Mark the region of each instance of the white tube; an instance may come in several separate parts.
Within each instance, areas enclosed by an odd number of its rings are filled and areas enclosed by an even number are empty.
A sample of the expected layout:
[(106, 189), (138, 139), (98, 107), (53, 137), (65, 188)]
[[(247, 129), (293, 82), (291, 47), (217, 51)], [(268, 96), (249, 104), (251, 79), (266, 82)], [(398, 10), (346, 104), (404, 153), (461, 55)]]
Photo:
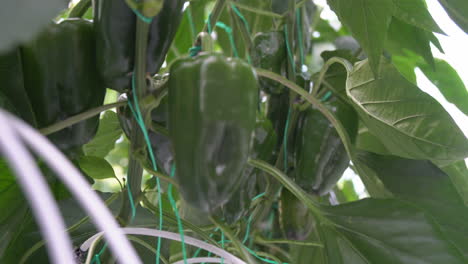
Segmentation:
[[(14, 117), (10, 117), (11, 122), (23, 139), (37, 154), (41, 156), (51, 169), (55, 171), (59, 179), (65, 184), (76, 199), (82, 206), (99, 229), (104, 231), (104, 235), (114, 256), (122, 263), (135, 264), (140, 264), (141, 262), (136, 252), (124, 235), (110, 212), (98, 195), (92, 190), (90, 185), (68, 159), (51, 143), (42, 135), (28, 125)], [(64, 264), (69, 262), (60, 262)]]
[(182, 264), (189, 263), (187, 264), (202, 263), (220, 263), (231, 264), (227, 262), (222, 260), (221, 258), (215, 258), (205, 257), (203, 258), (193, 258), (187, 259), (187, 263), (183, 260), (173, 263), (174, 264)]
[(47, 250), (52, 263), (74, 263), (73, 250), (70, 239), (66, 231), (66, 227), (59, 210), (51, 193), (47, 183), (44, 179), (41, 172), (37, 167), (35, 161), (17, 136), (9, 119), (9, 114), (0, 109), (0, 124), (2, 124), (0, 130), (0, 150), (4, 157), (9, 162), (9, 167), (13, 170), (22, 189), (24, 194), (28, 200), (35, 218), (47, 245)]
[[(188, 236), (184, 236), (184, 241), (186, 244), (198, 247), (215, 254), (220, 257), (224, 258), (225, 263), (240, 264), (246, 264), (245, 262), (235, 256), (224, 250), (200, 240)], [(171, 232), (152, 229), (146, 228), (136, 228), (126, 227), (121, 230), (126, 234), (139, 235), (156, 237), (160, 237), (177, 241), (181, 242), (181, 238), (179, 233), (175, 233)], [(83, 252), (87, 251), (95, 239), (99, 237), (103, 233), (98, 233), (91, 237), (82, 244), (80, 248)]]

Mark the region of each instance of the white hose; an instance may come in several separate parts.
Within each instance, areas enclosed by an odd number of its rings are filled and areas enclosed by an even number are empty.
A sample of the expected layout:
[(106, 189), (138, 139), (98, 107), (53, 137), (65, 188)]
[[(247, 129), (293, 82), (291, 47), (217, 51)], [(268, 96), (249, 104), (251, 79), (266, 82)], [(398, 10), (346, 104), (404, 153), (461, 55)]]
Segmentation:
[(10, 167), (14, 172), (25, 196), (28, 200), (37, 223), (38, 224), (47, 246), (47, 250), (52, 263), (74, 263), (73, 250), (70, 239), (66, 231), (66, 227), (61, 215), (58, 207), (41, 172), (38, 168), (35, 161), (19, 139), (16, 134), (8, 113), (0, 109), (0, 124), (2, 124), (0, 130), (0, 150)]
[[(185, 235), (184, 240), (186, 244), (198, 247), (215, 254), (224, 259), (225, 264), (246, 264), (245, 262), (235, 256), (224, 250), (212, 245), (197, 239)], [(120, 229), (126, 234), (139, 235), (157, 237), (161, 237), (163, 238), (181, 242), (180, 234), (171, 232), (152, 229), (146, 228), (135, 228), (128, 227)], [(80, 248), (83, 252), (87, 251), (94, 240), (98, 238), (102, 233), (98, 233), (91, 237), (82, 244)]]
[[(141, 261), (130, 243), (126, 238), (110, 212), (98, 195), (92, 190), (90, 185), (81, 174), (65, 156), (51, 143), (42, 135), (28, 125), (14, 117), (9, 116), (9, 120), (14, 126), (22, 138), (37, 154), (41, 156), (51, 169), (55, 171), (57, 175), (89, 215), (91, 219), (99, 229), (104, 231), (104, 235), (113, 253), (121, 263), (136, 264), (140, 264)], [(56, 263), (71, 263), (62, 261)]]

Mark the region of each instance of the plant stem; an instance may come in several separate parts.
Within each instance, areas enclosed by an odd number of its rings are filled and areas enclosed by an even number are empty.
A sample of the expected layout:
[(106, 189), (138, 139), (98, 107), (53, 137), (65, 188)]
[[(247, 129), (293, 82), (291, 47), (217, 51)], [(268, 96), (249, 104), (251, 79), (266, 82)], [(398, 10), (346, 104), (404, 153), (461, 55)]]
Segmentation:
[(110, 104), (100, 106), (89, 110), (74, 116), (68, 118), (64, 120), (46, 127), (39, 130), (41, 134), (46, 135), (48, 135), (61, 130), (65, 128), (78, 123), (82, 121), (90, 118), (101, 113), (101, 112), (114, 108), (126, 105), (127, 101), (120, 101), (122, 102), (118, 102)]
[(212, 32), (208, 32), (208, 30), (209, 28), (214, 29), (215, 26), (223, 10), (226, 3), (226, 0), (217, 0), (217, 1), (211, 13), (208, 21), (205, 25), (203, 29), (203, 31), (210, 33)]
[[(146, 65), (147, 43), (149, 28), (150, 25), (140, 19), (137, 19), (135, 62), (134, 78), (135, 92), (134, 96), (142, 99), (147, 91), (146, 78)], [(132, 128), (130, 137), (129, 164), (127, 178), (127, 188), (130, 187), (132, 197), (135, 198), (140, 197), (143, 169), (138, 160), (133, 157), (133, 154), (144, 148), (145, 144), (143, 134), (135, 118), (132, 118)], [(131, 219), (132, 213), (132, 207), (128, 196), (124, 196), (120, 213), (118, 218), (123, 226), (127, 225)], [(143, 117), (144, 117), (147, 109), (140, 109)], [(137, 201), (135, 201), (135, 206), (138, 206)], [(134, 105), (135, 108), (140, 106), (138, 105)]]
[(81, 18), (91, 6), (92, 1), (90, 0), (82, 0), (76, 4), (70, 12), (69, 17), (70, 18)]

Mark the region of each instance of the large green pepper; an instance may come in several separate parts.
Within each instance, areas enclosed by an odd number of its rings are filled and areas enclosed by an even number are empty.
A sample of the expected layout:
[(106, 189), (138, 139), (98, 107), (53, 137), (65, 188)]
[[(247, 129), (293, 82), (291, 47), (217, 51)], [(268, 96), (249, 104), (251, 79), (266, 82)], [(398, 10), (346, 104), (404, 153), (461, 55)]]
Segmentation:
[[(136, 16), (126, 3), (125, 0), (97, 0), (95, 4), (95, 13), (94, 20), (96, 31), (98, 62), (98, 70), (107, 87), (121, 92), (130, 88), (131, 82), (131, 77), (134, 67), (135, 44), (136, 30)], [(175, 35), (182, 17), (182, 10), (185, 0), (164, 0), (164, 5), (158, 15), (152, 19), (149, 31), (146, 64), (146, 71), (152, 75), (159, 71)]]
[[(309, 108), (300, 115), (297, 126), (296, 145), (296, 170), (294, 174), (295, 180), (303, 189), (310, 193), (315, 193), (319, 195), (323, 195), (329, 192), (340, 178), (348, 166), (350, 161), (340, 137), (331, 123), (321, 112), (313, 108)], [(334, 97), (330, 101), (324, 104), (340, 119), (347, 123), (351, 139), (355, 138), (357, 131), (357, 116), (355, 112), (349, 105)]]
[[(257, 193), (257, 177), (261, 177), (261, 171), (250, 166), (246, 166), (244, 169), (243, 174), (245, 174), (245, 179), (237, 190), (222, 208), (222, 214), (226, 221), (230, 224), (234, 223), (243, 217), (248, 211), (251, 201)], [(269, 162), (272, 160), (273, 154), (276, 144), (276, 134), (270, 121), (262, 116), (258, 115), (257, 118), (255, 130), (254, 144), (250, 153), (250, 158), (263, 160)]]
[(178, 60), (171, 65), (169, 81), (169, 132), (175, 152), (176, 169), (176, 178), (180, 185), (180, 191), (187, 202), (205, 212), (212, 212), (227, 202), (233, 193), (245, 177), (242, 172), (248, 157), (254, 133), (258, 100), (258, 91), (256, 75), (251, 67), (240, 59), (232, 58), (227, 58), (220, 54), (202, 54), (194, 58), (186, 58)]
[(24, 120), (33, 126), (37, 126), (35, 118), (30, 101), (25, 89), (24, 84), (23, 68), (19, 49), (15, 48), (7, 53), (0, 55), (0, 91), (6, 99), (11, 104), (10, 108), (13, 107), (15, 113)]
[[(286, 59), (286, 46), (283, 32), (277, 31), (271, 31), (273, 32), (262, 33), (258, 33), (254, 38), (251, 52), (252, 62), (254, 66), (274, 72), (281, 75), (285, 65)], [(260, 86), (263, 91), (270, 94), (278, 94), (284, 92), (284, 87), (277, 82), (266, 78), (260, 78)]]
[[(105, 93), (105, 89), (97, 73), (96, 66), (95, 41), (92, 23), (79, 19), (70, 19), (57, 24), (51, 24), (34, 40), (22, 47), (21, 52), (23, 62), (24, 82), (36, 119), (38, 127), (47, 126), (102, 104)], [(95, 135), (100, 117), (96, 116), (50, 135), (50, 139), (61, 149), (69, 153), (69, 150), (77, 149), (90, 140)]]

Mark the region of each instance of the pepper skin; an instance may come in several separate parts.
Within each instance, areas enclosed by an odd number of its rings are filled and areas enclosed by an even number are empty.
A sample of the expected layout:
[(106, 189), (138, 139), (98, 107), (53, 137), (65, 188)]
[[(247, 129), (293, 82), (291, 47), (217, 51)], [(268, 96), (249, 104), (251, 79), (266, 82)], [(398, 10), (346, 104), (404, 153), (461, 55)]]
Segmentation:
[[(124, 1), (126, 0), (97, 0), (95, 4), (95, 15), (94, 20), (96, 32), (98, 62), (98, 70), (105, 83), (106, 87), (122, 92), (131, 88), (131, 77), (134, 65), (136, 27), (136, 21), (137, 17)], [(182, 10), (185, 0), (164, 0), (164, 4), (159, 14), (152, 20), (149, 31), (148, 38), (146, 65), (147, 72), (152, 75), (159, 71), (162, 64), (169, 49), (183, 15)]]
[[(82, 19), (70, 19), (57, 24), (50, 24), (36, 39), (22, 47), (21, 52), (23, 66), (25, 87), (34, 111), (38, 127), (44, 127), (103, 104), (105, 89), (97, 73), (96, 67), (95, 44), (94, 32), (92, 23)], [(99, 117), (96, 116), (52, 134), (49, 137), (59, 148), (70, 155), (72, 149), (77, 150), (94, 136), (98, 126)]]
[[(243, 174), (245, 174), (245, 180), (229, 200), (229, 202), (222, 207), (222, 215), (228, 224), (233, 224), (247, 214), (250, 204), (257, 192), (256, 187), (265, 187), (263, 186), (257, 186), (257, 178), (260, 177), (263, 172), (248, 165), (243, 169)], [(256, 123), (254, 142), (252, 149), (250, 153), (250, 158), (263, 160), (269, 162), (271, 162), (276, 144), (276, 134), (270, 121), (264, 117), (258, 115)]]
[[(296, 183), (309, 193), (314, 193), (320, 195), (324, 195), (330, 191), (341, 177), (348, 166), (350, 161), (343, 144), (338, 134), (335, 129), (326, 117), (316, 109), (310, 108), (301, 114), (298, 121), (296, 140), (296, 170), (294, 175)], [(358, 120), (355, 111), (348, 105), (334, 97), (330, 101), (325, 104), (339, 119), (348, 124), (350, 136), (352, 140), (356, 137)]]
[(294, 240), (303, 241), (307, 239), (314, 227), (315, 221), (313, 217), (309, 211), (308, 207), (295, 197), (291, 192), (286, 189), (282, 189), (279, 205), (279, 215), (280, 227), (284, 237), (290, 240)]
[(185, 201), (204, 212), (213, 212), (228, 201), (245, 176), (242, 172), (247, 160), (252, 143), (256, 120), (256, 112), (258, 101), (258, 91), (256, 74), (248, 64), (237, 58), (227, 58), (220, 54), (208, 53), (192, 58), (185, 58), (175, 61), (171, 67), (169, 81), (169, 118), (168, 127), (175, 154), (176, 168), (176, 177), (180, 186), (180, 190)]
[[(253, 66), (274, 72), (281, 75), (286, 61), (286, 46), (283, 32), (277, 31), (271, 31), (273, 32), (259, 33), (254, 37), (251, 54)], [(284, 91), (284, 87), (277, 82), (266, 78), (260, 78), (260, 86), (262, 90), (269, 94), (279, 94)]]
[(7, 53), (1, 54), (0, 57), (0, 93), (4, 96), (14, 109), (15, 113), (25, 121), (37, 128), (37, 126), (32, 107), (24, 86), (24, 80), (21, 57), (19, 49), (15, 48)]

